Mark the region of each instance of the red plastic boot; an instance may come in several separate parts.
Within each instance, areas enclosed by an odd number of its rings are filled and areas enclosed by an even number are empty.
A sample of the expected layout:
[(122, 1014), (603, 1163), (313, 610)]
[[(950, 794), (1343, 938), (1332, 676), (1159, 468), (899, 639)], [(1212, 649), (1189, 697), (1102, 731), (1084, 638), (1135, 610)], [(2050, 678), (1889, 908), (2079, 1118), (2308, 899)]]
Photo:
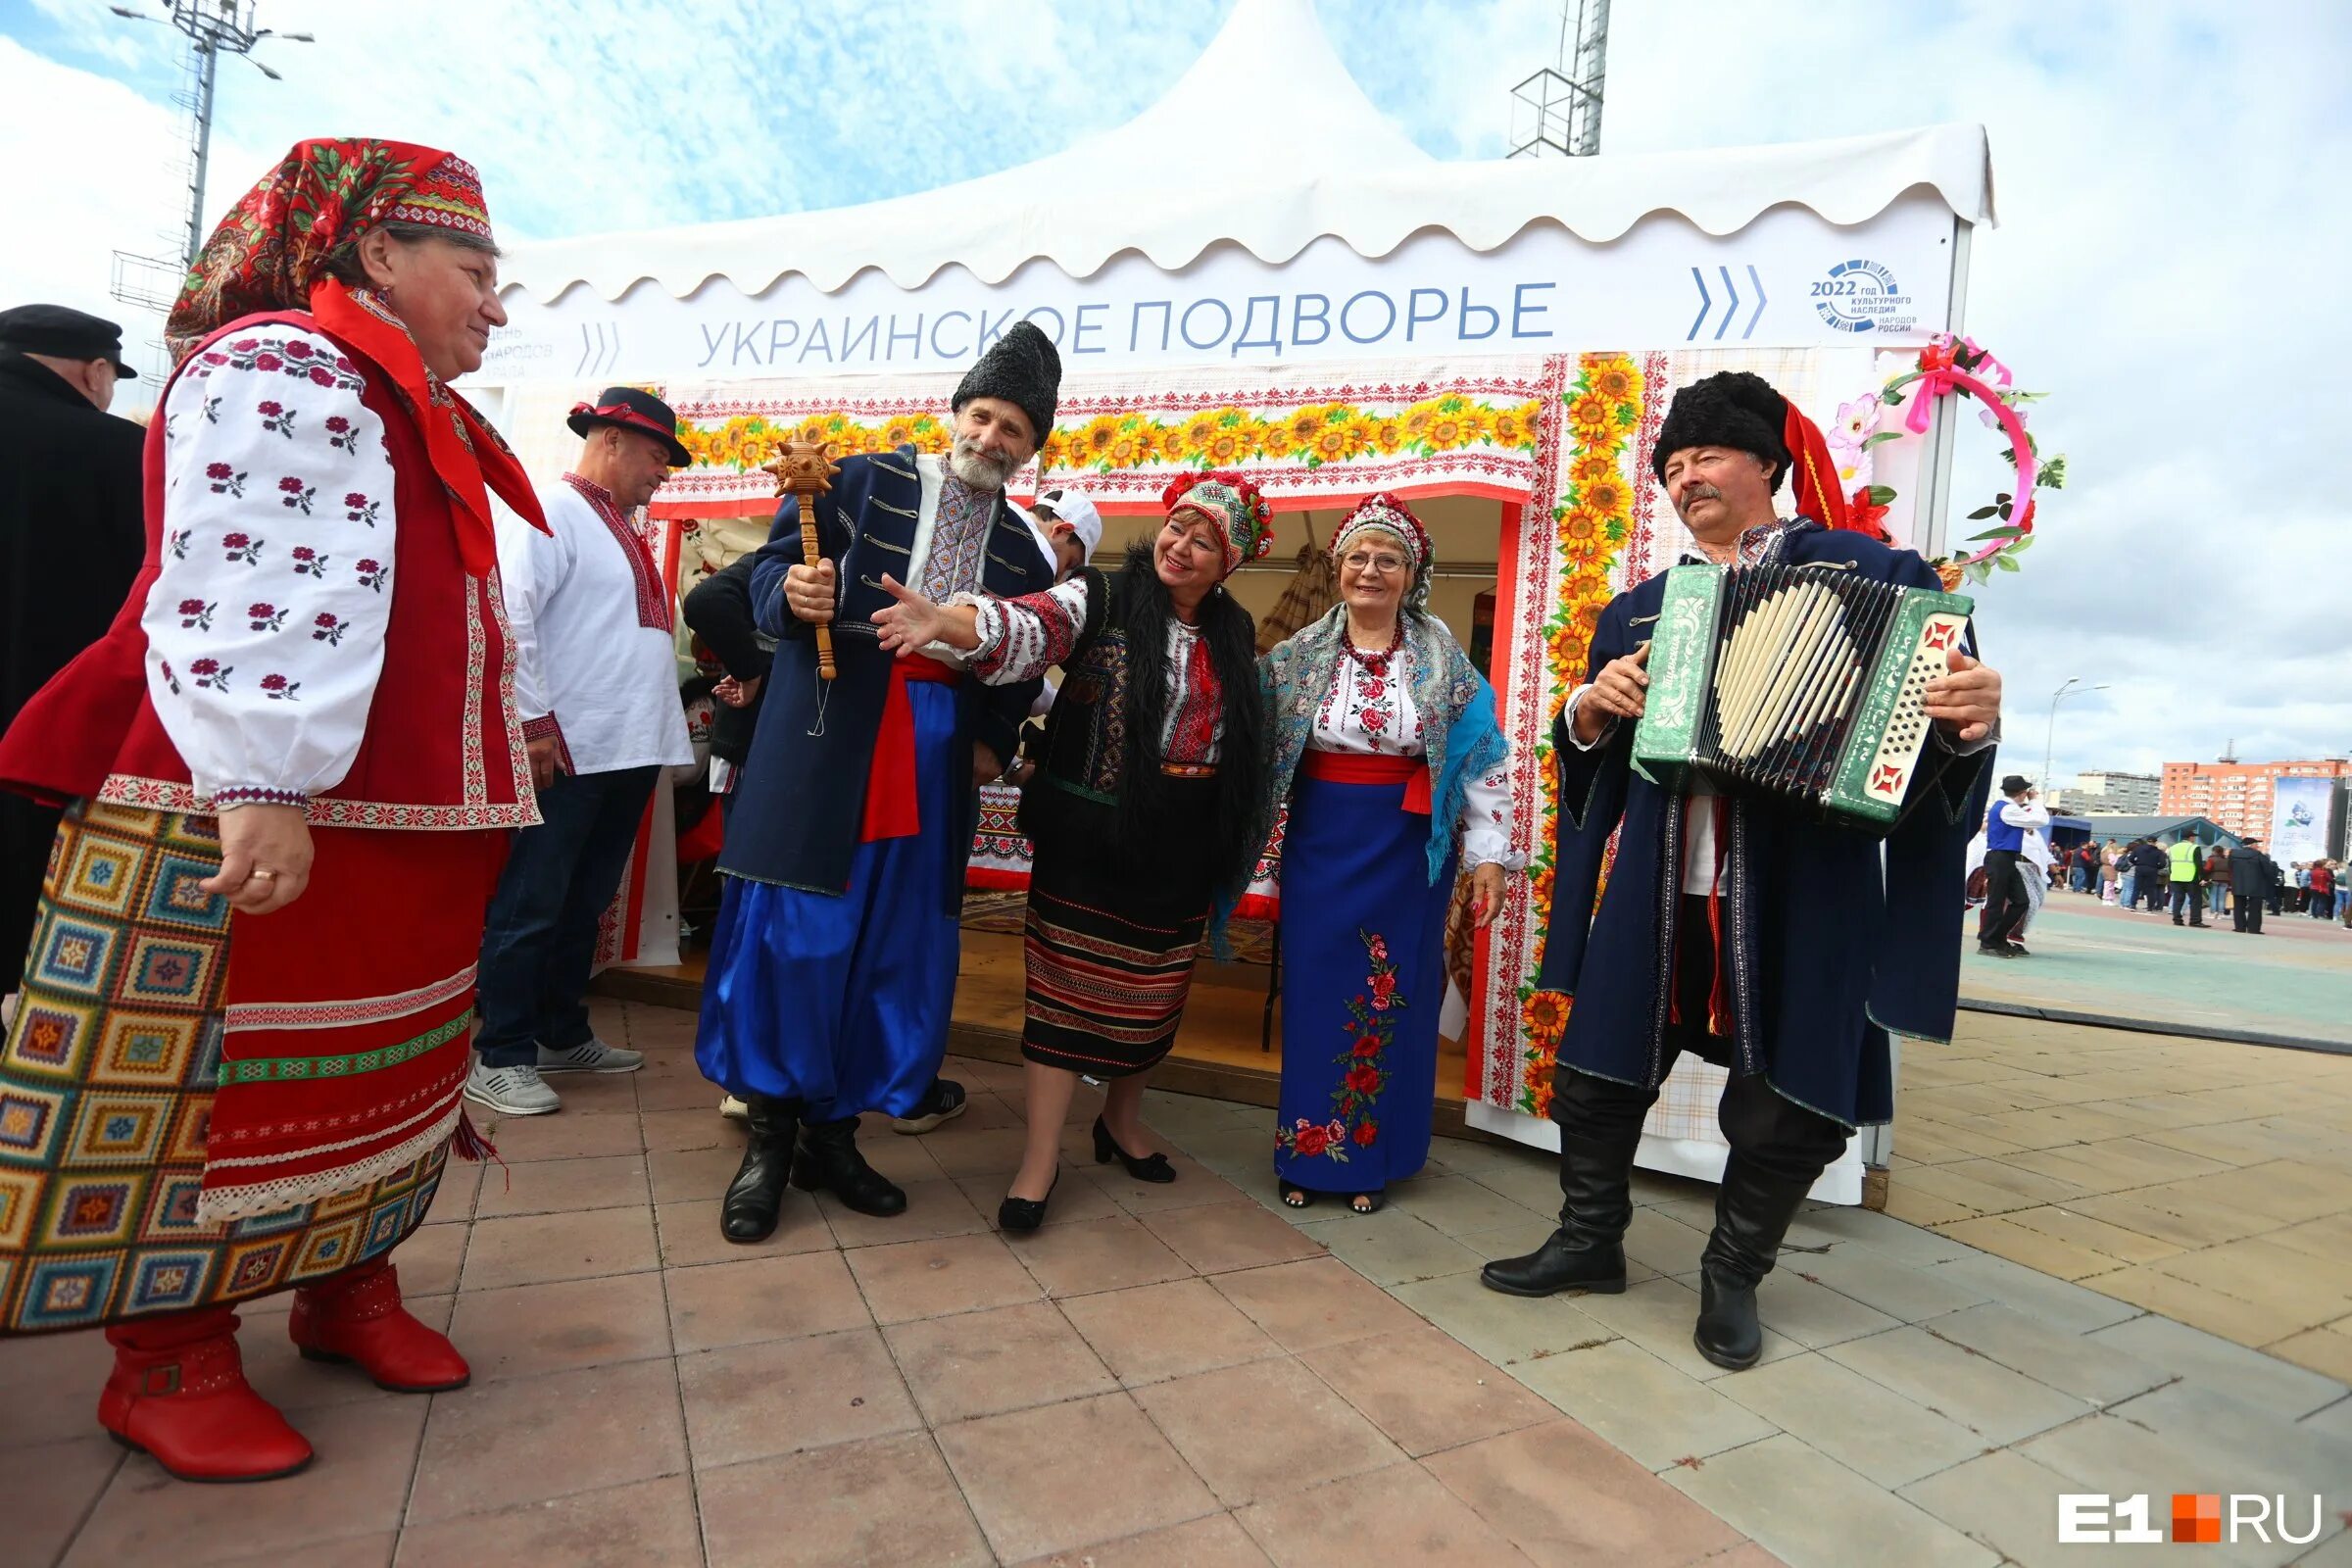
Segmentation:
[(221, 1307), (136, 1320), (105, 1330), (117, 1357), (99, 1403), (99, 1421), (122, 1445), (151, 1454), (166, 1472), (185, 1482), (267, 1481), (303, 1470), (314, 1456), (309, 1443), (245, 1383), (235, 1333), (238, 1320), (233, 1310)]
[(470, 1379), (469, 1367), (445, 1336), (423, 1324), (404, 1308), (395, 1268), (381, 1258), (348, 1270), (321, 1284), (297, 1290), (289, 1318), (289, 1336), (307, 1360), (356, 1363), (383, 1390), (405, 1393), (433, 1393), (463, 1388)]

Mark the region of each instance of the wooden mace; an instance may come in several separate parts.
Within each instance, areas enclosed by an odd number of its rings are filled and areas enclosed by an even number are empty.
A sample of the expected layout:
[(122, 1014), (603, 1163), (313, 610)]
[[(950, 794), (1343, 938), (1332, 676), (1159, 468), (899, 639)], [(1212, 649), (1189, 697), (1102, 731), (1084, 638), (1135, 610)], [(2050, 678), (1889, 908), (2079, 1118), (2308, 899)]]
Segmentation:
[[(762, 468), (777, 477), (776, 497), (791, 494), (798, 502), (804, 563), (813, 567), (821, 559), (819, 537), (815, 519), (815, 499), (829, 491), (832, 477), (838, 473), (838, 466), (829, 460), (834, 443), (791, 438), (782, 443), (780, 455)], [(829, 623), (819, 623), (813, 627), (820, 680), (833, 681), (837, 675)]]

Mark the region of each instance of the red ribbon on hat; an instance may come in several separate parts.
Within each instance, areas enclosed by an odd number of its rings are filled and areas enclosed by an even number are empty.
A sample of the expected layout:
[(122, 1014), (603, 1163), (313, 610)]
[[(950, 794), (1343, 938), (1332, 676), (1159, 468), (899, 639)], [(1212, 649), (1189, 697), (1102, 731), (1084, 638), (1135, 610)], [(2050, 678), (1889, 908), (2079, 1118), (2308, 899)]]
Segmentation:
[(570, 412), (572, 417), (586, 416), (614, 421), (645, 430), (667, 443), (675, 439), (673, 432), (664, 428), (642, 412), (626, 404), (595, 406), (582, 402), (574, 405)]

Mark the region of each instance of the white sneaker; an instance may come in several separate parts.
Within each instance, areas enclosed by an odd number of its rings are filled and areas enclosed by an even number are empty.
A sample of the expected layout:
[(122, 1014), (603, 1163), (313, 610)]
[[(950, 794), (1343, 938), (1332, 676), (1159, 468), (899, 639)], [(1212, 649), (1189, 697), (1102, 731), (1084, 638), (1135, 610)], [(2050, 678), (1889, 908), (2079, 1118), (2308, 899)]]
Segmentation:
[(554, 1113), (562, 1108), (560, 1097), (542, 1080), (539, 1068), (529, 1065), (490, 1068), (476, 1059), (470, 1068), (464, 1092), (466, 1098), (503, 1114), (520, 1116)]
[(723, 1095), (719, 1108), (722, 1117), (739, 1122), (747, 1122), (749, 1117), (749, 1109), (745, 1102), (731, 1095)]
[(641, 1053), (627, 1049), (611, 1047), (592, 1037), (589, 1041), (569, 1050), (559, 1052), (542, 1044), (538, 1046), (537, 1070), (542, 1073), (566, 1072), (618, 1073), (635, 1071), (642, 1067), (645, 1059)]

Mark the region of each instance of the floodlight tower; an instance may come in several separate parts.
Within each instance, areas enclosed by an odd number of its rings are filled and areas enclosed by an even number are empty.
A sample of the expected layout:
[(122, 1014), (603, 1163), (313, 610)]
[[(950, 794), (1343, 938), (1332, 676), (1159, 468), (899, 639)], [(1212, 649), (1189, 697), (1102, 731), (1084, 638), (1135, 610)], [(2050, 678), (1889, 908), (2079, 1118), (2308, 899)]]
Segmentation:
[(1609, 0), (1562, 0), (1560, 36), (1554, 67), (1541, 69), (1513, 88), (1512, 156), (1592, 156), (1598, 152), (1603, 101)]
[(113, 296), (125, 303), (157, 310), (168, 308), (202, 245), (204, 201), (219, 66), (222, 54), (243, 58), (272, 81), (283, 79), (278, 72), (251, 55), (258, 43), (270, 37), (292, 42), (315, 42), (310, 32), (281, 33), (255, 26), (256, 0), (169, 0), (167, 16), (156, 16), (121, 4), (109, 7), (116, 15), (137, 22), (168, 22), (190, 40), (183, 66), (184, 84), (173, 100), (191, 114), (186, 165), (188, 195), (177, 262), (116, 252)]

